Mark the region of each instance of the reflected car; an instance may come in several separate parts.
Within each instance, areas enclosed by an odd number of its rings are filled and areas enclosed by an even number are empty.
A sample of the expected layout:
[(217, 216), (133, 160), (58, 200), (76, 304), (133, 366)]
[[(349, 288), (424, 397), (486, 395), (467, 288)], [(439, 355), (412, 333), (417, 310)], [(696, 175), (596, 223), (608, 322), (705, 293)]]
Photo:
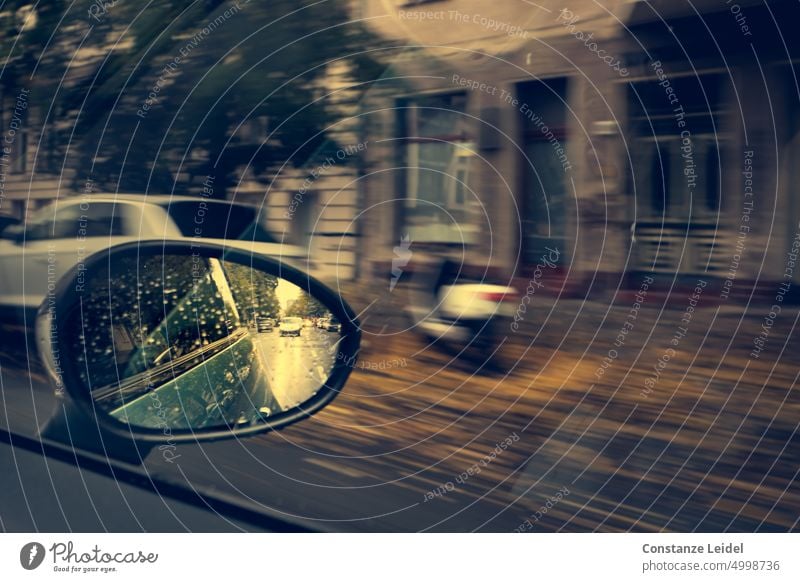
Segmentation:
[(272, 318), (261, 317), (256, 319), (256, 328), (257, 332), (262, 333), (268, 333), (273, 331), (275, 323)]
[(291, 336), (299, 337), (301, 334), (301, 330), (303, 326), (303, 322), (302, 318), (296, 317), (285, 317), (280, 321), (279, 328), (280, 337)]
[(336, 318), (332, 318), (327, 320), (325, 325), (325, 329), (329, 332), (333, 332), (340, 333), (342, 328), (341, 324)]

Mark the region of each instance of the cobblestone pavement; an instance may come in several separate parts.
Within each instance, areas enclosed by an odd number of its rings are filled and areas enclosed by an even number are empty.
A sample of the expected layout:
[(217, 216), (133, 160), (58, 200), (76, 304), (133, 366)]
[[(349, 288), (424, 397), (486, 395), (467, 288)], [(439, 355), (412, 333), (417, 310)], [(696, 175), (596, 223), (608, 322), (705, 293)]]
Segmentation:
[[(797, 531), (800, 512), (800, 438), (797, 433), (800, 407), (796, 382), (800, 369), (795, 329), (800, 311), (787, 307), (773, 318), (763, 336), (768, 307), (705, 306), (701, 299), (687, 321), (687, 303), (672, 300), (667, 308), (651, 297), (635, 309), (633, 296), (609, 305), (536, 298), (516, 334), (509, 330), (500, 351), (504, 371), (480, 366), (482, 359), (456, 358), (410, 331), (396, 304), (388, 303), (366, 313), (363, 350), (343, 393), (319, 415), (280, 431), (253, 438), (181, 448), (179, 468), (149, 459), (151, 473), (226, 492), (333, 529), (361, 530), (620, 531)], [(5, 406), (14, 406), (14, 382), (4, 378)], [(357, 311), (368, 305), (367, 295), (350, 297)], [(33, 391), (40, 409), (45, 387)], [(23, 424), (34, 415), (12, 413)], [(30, 388), (24, 387), (24, 401), (30, 401)]]
[[(525, 527), (532, 530), (740, 531), (797, 529), (800, 512), (800, 457), (797, 338), (793, 335), (799, 311), (787, 307), (773, 320), (761, 352), (751, 356), (770, 308), (708, 307), (687, 295), (685, 305), (673, 300), (668, 308), (645, 300), (637, 310), (635, 296), (614, 306), (568, 301), (538, 300), (518, 333), (509, 333), (501, 352), (508, 374), (477, 369), (479, 364), (455, 360), (412, 333), (370, 335), (346, 391), (311, 427), (294, 429), (298, 441), (344, 459), (340, 466), (361, 471), (360, 483), (370, 483), (378, 491), (386, 480), (416, 494), (419, 505), (401, 511), (391, 519), (410, 528), (512, 530), (528, 520)], [(512, 434), (520, 437), (483, 466), (482, 459)], [(324, 440), (320, 431), (335, 424), (338, 437)], [(402, 325), (403, 320), (385, 312), (378, 320)], [(368, 331), (384, 327), (367, 321)]]

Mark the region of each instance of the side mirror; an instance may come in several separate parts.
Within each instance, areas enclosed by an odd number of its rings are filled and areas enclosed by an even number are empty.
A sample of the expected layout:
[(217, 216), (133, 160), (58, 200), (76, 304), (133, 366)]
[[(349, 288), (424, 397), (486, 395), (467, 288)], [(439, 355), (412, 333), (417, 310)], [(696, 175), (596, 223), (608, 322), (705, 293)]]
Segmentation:
[[(51, 380), (69, 396), (68, 402), (44, 430), (42, 436), (138, 463), (154, 445), (245, 436), (280, 428), (317, 412), (336, 396), (346, 382), (359, 348), (360, 330), (353, 312), (340, 296), (309, 276), (274, 259), (212, 244), (156, 242), (122, 244), (91, 256), (60, 281), (54, 295), (41, 306), (37, 319), (37, 341)], [(317, 317), (336, 318), (342, 326), (336, 335), (303, 324)], [(258, 324), (273, 319), (275, 328)]]

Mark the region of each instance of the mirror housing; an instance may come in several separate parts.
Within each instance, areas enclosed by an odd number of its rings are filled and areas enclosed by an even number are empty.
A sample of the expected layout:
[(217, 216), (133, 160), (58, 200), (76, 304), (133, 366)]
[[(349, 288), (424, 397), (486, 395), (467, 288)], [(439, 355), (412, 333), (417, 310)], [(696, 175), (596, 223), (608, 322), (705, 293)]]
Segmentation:
[[(151, 241), (121, 244), (90, 256), (59, 281), (53, 293), (40, 306), (36, 322), (37, 344), (49, 378), (62, 400), (56, 412), (41, 433), (42, 437), (133, 463), (140, 463), (154, 447), (166, 444), (173, 445), (242, 437), (278, 429), (310, 416), (331, 402), (343, 387), (352, 369), (360, 344), (360, 329), (355, 314), (339, 295), (312, 277), (273, 258), (211, 243)], [(330, 357), (328, 378), (308, 391), (310, 397), (295, 404), (268, 409), (264, 416), (257, 414), (242, 421), (219, 420), (219, 394), (213, 393), (205, 413), (216, 413), (215, 423), (161, 426), (144, 423), (137, 424), (123, 421), (119, 413), (131, 400), (122, 389), (128, 378), (122, 378), (102, 391), (117, 390), (124, 405), (113, 413), (100, 405), (92, 386), (87, 383), (89, 360), (85, 360), (82, 370), (79, 355), (87, 353), (86, 318), (91, 301), (96, 301), (89, 284), (93, 275), (108, 273), (107, 301), (111, 304), (115, 287), (110, 268), (132, 260), (137, 265), (150, 259), (166, 263), (167, 257), (187, 263), (199, 260), (223, 267), (239, 265), (289, 284), (313, 298), (314, 304), (339, 321), (341, 326), (340, 336), (334, 347), (337, 352)], [(148, 369), (147, 382), (138, 384), (136, 395), (153, 395), (164, 386), (168, 386), (173, 403), (176, 399), (186, 417), (185, 405), (178, 392), (182, 389), (168, 378), (161, 384), (154, 384)], [(171, 351), (159, 348), (151, 351), (160, 353), (150, 361), (154, 368), (163, 369), (164, 360), (185, 361), (187, 357), (173, 357)], [(190, 371), (209, 365), (211, 358), (203, 355), (190, 360)], [(76, 317), (81, 324), (80, 342), (70, 324)], [(268, 357), (280, 359), (282, 354), (273, 347), (267, 347)], [(238, 359), (233, 365), (249, 372), (252, 366)], [(236, 338), (248, 336), (241, 325), (236, 331)], [(276, 333), (264, 335), (284, 341), (284, 333)], [(231, 364), (220, 370), (231, 380)], [(141, 289), (143, 283), (137, 268), (136, 277), (137, 289)], [(295, 340), (287, 325), (286, 342)], [(252, 314), (254, 328), (258, 328), (259, 315)], [(116, 367), (116, 349), (108, 358)], [(138, 340), (142, 352), (151, 347)], [(232, 369), (238, 378), (229, 384), (240, 383), (237, 369)], [(321, 367), (317, 365), (318, 377), (324, 377)], [(201, 324), (199, 318), (192, 323), (198, 328)], [(107, 327), (116, 328), (110, 320)], [(166, 288), (166, 278), (161, 281)], [(302, 357), (295, 353), (295, 360)]]

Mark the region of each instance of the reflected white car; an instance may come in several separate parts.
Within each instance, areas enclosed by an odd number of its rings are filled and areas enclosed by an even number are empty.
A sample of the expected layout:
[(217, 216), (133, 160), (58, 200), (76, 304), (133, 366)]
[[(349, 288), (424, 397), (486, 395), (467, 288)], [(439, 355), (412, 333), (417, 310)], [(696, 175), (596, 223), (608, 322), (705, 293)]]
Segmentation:
[(299, 337), (301, 334), (301, 330), (303, 326), (303, 322), (302, 318), (296, 317), (286, 317), (281, 320), (279, 326), (279, 333), (281, 337), (288, 336), (294, 336)]

